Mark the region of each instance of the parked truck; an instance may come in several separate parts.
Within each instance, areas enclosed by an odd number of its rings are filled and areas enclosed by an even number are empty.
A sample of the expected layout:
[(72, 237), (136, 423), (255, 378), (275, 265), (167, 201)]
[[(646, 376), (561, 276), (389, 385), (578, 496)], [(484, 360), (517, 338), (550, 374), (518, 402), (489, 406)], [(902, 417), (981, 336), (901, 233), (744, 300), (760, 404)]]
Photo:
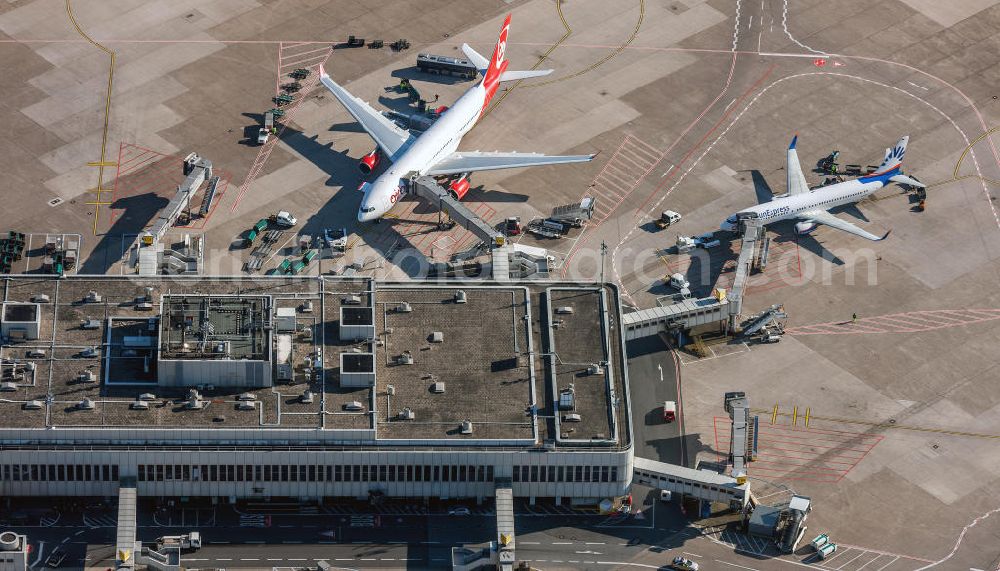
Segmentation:
[(662, 211), (660, 218), (655, 223), (659, 229), (664, 229), (677, 222), (681, 219), (681, 215), (678, 213), (670, 210)]
[(273, 112), (269, 111), (264, 113), (264, 124), (259, 130), (257, 141), (259, 145), (265, 144), (268, 140), (270, 136), (274, 131), (274, 116)]
[(202, 542), (200, 532), (196, 531), (192, 531), (187, 534), (174, 536), (163, 536), (157, 539), (157, 545), (164, 547), (178, 547), (183, 550), (197, 550), (202, 546)]

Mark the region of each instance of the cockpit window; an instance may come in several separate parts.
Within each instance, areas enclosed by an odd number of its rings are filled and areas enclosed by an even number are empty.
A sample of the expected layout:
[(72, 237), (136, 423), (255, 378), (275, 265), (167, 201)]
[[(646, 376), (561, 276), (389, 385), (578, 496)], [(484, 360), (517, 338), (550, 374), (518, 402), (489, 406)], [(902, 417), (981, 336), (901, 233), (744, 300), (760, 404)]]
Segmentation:
[(735, 215), (729, 216), (726, 220), (727, 223), (733, 224), (737, 222), (737, 216)]
[(364, 213), (368, 213), (373, 212), (375, 211), (375, 207), (371, 206), (373, 207), (363, 208), (360, 210)]

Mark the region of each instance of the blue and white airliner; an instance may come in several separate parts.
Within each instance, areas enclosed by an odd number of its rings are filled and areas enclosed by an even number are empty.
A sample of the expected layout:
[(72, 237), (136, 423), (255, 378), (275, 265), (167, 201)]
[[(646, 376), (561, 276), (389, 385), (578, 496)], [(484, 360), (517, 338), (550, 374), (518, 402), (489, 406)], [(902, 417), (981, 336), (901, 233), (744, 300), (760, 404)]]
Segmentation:
[(797, 134), (792, 140), (787, 152), (787, 194), (762, 198), (758, 192), (759, 204), (741, 211), (727, 218), (719, 227), (724, 231), (738, 231), (741, 220), (760, 219), (765, 225), (784, 220), (796, 219), (795, 232), (799, 234), (809, 234), (820, 224), (828, 226), (874, 241), (884, 240), (890, 232), (877, 236), (831, 214), (829, 210), (836, 207), (857, 202), (892, 182), (923, 188), (924, 184), (901, 173), (901, 165), (908, 141), (908, 136), (902, 137), (893, 148), (887, 149), (882, 163), (874, 172), (855, 179), (811, 189), (807, 185), (796, 151)]

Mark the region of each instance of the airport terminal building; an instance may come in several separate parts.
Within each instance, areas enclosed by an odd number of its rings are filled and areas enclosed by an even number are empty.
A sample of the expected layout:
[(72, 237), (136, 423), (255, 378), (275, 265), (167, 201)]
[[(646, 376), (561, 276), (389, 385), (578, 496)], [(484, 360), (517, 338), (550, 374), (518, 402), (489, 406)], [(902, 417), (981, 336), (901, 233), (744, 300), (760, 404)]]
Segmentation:
[(618, 290), (608, 284), (550, 282), (443, 284), (332, 277), (158, 278), (13, 276), (4, 278), (0, 394), (0, 494), (17, 496), (115, 496), (122, 482), (134, 483), (138, 496), (237, 499), (367, 497), (374, 492), (392, 497), (481, 499), (493, 496), (498, 482), (510, 483), (514, 496), (587, 502), (626, 494), (633, 472), (628, 382)]

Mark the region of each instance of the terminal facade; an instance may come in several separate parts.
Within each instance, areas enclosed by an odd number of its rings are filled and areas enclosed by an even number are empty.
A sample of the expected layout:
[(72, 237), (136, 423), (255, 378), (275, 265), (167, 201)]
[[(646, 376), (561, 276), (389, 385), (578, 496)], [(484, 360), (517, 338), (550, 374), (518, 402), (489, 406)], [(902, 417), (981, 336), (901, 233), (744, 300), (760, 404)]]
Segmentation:
[(609, 284), (547, 282), (443, 284), (329, 277), (212, 278), (16, 277), (4, 278), (4, 312), (0, 404), (0, 494), (19, 496), (115, 496), (123, 481), (133, 482), (139, 496), (239, 499), (367, 497), (373, 494), (418, 498), (488, 498), (499, 484), (510, 485), (514, 496), (586, 503), (627, 493), (633, 474), (628, 378), (617, 289)]

